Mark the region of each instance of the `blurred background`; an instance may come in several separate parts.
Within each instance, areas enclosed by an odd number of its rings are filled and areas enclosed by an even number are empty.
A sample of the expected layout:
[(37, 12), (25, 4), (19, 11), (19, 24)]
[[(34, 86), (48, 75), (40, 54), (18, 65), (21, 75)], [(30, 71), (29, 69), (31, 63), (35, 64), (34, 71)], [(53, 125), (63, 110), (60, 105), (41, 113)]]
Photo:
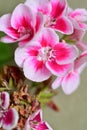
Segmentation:
[[(81, 83), (79, 87), (76, 92), (69, 96), (65, 95), (60, 88), (56, 91), (58, 91), (58, 95), (54, 97), (54, 100), (57, 105), (58, 103), (59, 109), (60, 107), (60, 112), (56, 113), (57, 112), (54, 112), (48, 108), (44, 109), (44, 116), (45, 120), (47, 120), (51, 126), (52, 126), (54, 130), (87, 130), (87, 96), (87, 69), (85, 69), (81, 76)], [(4, 63), (12, 64), (13, 54), (13, 52), (15, 48), (16, 47), (12, 45), (8, 45), (1, 43), (0, 44), (0, 66), (1, 68)], [(6, 13), (10, 13), (15, 7), (18, 3), (23, 2), (25, 1), (23, 0), (0, 0), (0, 16)], [(87, 8), (87, 0), (68, 0), (69, 5), (73, 8)], [(86, 36), (84, 39), (87, 40)]]

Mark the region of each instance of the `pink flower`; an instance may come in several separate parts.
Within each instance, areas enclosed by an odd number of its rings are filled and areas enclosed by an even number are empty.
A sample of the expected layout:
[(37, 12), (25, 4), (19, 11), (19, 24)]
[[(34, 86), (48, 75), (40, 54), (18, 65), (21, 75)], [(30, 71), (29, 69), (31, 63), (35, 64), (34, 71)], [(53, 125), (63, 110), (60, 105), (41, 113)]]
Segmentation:
[(78, 9), (80, 8), (73, 10), (70, 8), (68, 10), (68, 16), (73, 24), (74, 28), (79, 30), (83, 30), (83, 31), (87, 30), (87, 24), (85, 23), (83, 23), (87, 21), (87, 10), (85, 9)]
[(0, 129), (1, 127), (6, 130), (10, 130), (16, 127), (19, 117), (17, 111), (13, 108), (8, 109), (10, 101), (9, 96), (10, 95), (6, 92), (1, 92), (0, 95), (0, 99), (1, 97), (0, 102), (0, 108), (1, 106), (0, 113)]
[(0, 18), (0, 31), (2, 31), (8, 36), (3, 37), (1, 40), (4, 42), (8, 43), (15, 42), (19, 41), (19, 45), (23, 45), (32, 39), (33, 39), (37, 32), (39, 32), (40, 29), (43, 22), (43, 18), (41, 14), (39, 13), (34, 13), (36, 12), (32, 13), (34, 12), (27, 6), (23, 4), (19, 4), (14, 10), (12, 14), (8, 14), (4, 15)]
[(52, 130), (52, 129), (46, 121), (45, 123), (42, 119), (42, 110), (38, 110), (38, 111), (29, 116), (29, 117), (26, 122), (25, 126), (25, 130), (30, 130), (31, 127), (33, 130)]
[(70, 45), (64, 42), (59, 42), (57, 34), (51, 29), (43, 29), (42, 33), (38, 39), (38, 41), (36, 42), (33, 41), (31, 46), (27, 46), (23, 48), (17, 48), (15, 52), (15, 60), (18, 65), (23, 68), (24, 73), (27, 78), (33, 81), (39, 82), (43, 81), (47, 79), (53, 74), (58, 76), (60, 75), (64, 75), (70, 70), (72, 63), (76, 58), (78, 54), (78, 51), (76, 47), (72, 45)]
[(64, 93), (69, 95), (70, 94), (74, 92), (78, 87), (80, 83), (80, 75), (82, 71), (87, 65), (87, 51), (86, 51), (83, 53), (75, 60), (72, 70), (64, 76), (63, 77), (59, 77), (53, 82), (52, 87), (54, 89), (58, 88), (60, 85), (61, 85), (64, 92)]
[(68, 16), (72, 23), (74, 28), (74, 31), (71, 35), (67, 36), (68, 38), (69, 39), (76, 42), (76, 46), (81, 50), (85, 50), (85, 46), (87, 48), (83, 42), (82, 41), (83, 38), (86, 32), (87, 28), (87, 24), (85, 23), (87, 20), (87, 10), (85, 9), (79, 9), (73, 10), (70, 8), (68, 8)]
[(26, 0), (25, 4), (34, 9), (35, 12), (42, 12), (44, 14), (45, 18), (45, 23), (44, 23), (46, 27), (50, 27), (56, 30), (57, 31), (58, 31), (64, 34), (72, 34), (73, 32), (73, 28), (72, 24), (68, 18), (69, 17), (66, 17), (64, 13), (66, 9), (67, 5), (66, 0), (49, 0), (51, 1), (47, 0), (34, 0), (36, 1), (32, 0)]

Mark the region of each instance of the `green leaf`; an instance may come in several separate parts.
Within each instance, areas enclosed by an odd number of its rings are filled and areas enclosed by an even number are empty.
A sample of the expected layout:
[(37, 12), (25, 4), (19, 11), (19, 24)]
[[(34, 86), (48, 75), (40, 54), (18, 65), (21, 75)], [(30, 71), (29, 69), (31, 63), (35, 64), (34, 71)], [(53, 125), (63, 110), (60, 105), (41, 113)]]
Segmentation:
[(14, 86), (12, 77), (10, 77), (8, 86), (9, 88), (13, 88), (13, 86)]
[(45, 89), (39, 93), (38, 97), (37, 97), (42, 106), (46, 106), (44, 105), (49, 102), (54, 95), (55, 94), (47, 90), (47, 88)]

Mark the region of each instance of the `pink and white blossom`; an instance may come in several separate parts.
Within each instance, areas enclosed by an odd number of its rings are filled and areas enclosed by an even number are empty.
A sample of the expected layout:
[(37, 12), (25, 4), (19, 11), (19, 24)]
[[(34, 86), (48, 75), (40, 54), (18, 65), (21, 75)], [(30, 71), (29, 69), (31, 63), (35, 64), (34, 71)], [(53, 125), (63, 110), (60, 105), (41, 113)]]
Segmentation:
[(27, 46), (23, 48), (20, 47), (16, 49), (15, 54), (15, 60), (18, 65), (23, 68), (24, 73), (27, 78), (33, 81), (39, 82), (43, 81), (47, 79), (53, 74), (59, 76), (64, 75), (71, 69), (72, 63), (76, 58), (78, 54), (78, 51), (76, 47), (72, 45), (70, 45), (64, 42), (59, 42), (59, 39), (56, 33), (51, 29), (43, 29), (41, 36), (39, 37), (37, 42), (35, 42), (33, 41), (31, 46)]
[(47, 0), (34, 0), (36, 1), (32, 0), (26, 0), (25, 4), (29, 6), (29, 7), (34, 9), (35, 12), (40, 12), (44, 15), (45, 19), (45, 21), (44, 25), (47, 27), (49, 27), (55, 29), (55, 30), (60, 32), (64, 34), (72, 34), (73, 32), (73, 27), (71, 22), (68, 18), (68, 17), (65, 16), (65, 13), (64, 13), (67, 7), (67, 3), (66, 0), (49, 0), (51, 1)]
[(0, 113), (0, 128), (2, 128), (6, 130), (11, 130), (16, 127), (17, 123), (18, 123), (18, 119), (19, 119), (18, 113), (14, 108), (10, 108), (8, 109), (10, 103), (9, 94), (10, 93), (5, 92), (1, 92), (0, 95), (0, 108), (1, 106)]
[(41, 27), (43, 22), (43, 18), (41, 14), (40, 13), (36, 13), (34, 12), (33, 14), (33, 12), (28, 6), (23, 4), (19, 4), (14, 10), (12, 14), (7, 14), (3, 15), (0, 19), (0, 31), (4, 32), (7, 35), (0, 39), (4, 42), (7, 43), (19, 42), (19, 45), (23, 45), (28, 42), (32, 39), (34, 38), (34, 37), (39, 31)]
[(71, 21), (72, 22), (75, 29), (82, 30), (84, 31), (87, 30), (87, 24), (84, 22), (87, 22), (87, 10), (85, 9), (81, 9), (79, 8), (74, 10), (70, 8), (68, 10), (68, 16)]
[(25, 130), (30, 130), (32, 128), (34, 130), (52, 130), (52, 129), (48, 123), (44, 121), (43, 122), (42, 115), (42, 110), (38, 110), (38, 111), (29, 116), (29, 117), (26, 122), (25, 126)]
[(82, 71), (87, 65), (87, 51), (86, 51), (82, 53), (75, 61), (73, 65), (73, 67), (71, 71), (64, 76), (63, 77), (59, 77), (53, 82), (52, 87), (54, 89), (58, 88), (60, 85), (61, 85), (64, 92), (64, 93), (69, 95), (70, 94), (74, 92), (78, 87), (80, 83), (80, 75)]

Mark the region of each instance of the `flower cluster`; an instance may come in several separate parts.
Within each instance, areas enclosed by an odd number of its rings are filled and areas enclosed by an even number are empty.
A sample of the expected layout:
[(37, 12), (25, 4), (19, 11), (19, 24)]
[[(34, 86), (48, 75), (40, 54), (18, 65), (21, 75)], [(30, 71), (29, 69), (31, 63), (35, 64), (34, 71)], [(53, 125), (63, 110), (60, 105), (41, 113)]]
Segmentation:
[[(61, 86), (65, 94), (70, 94), (74, 92), (78, 87), (80, 83), (80, 75), (82, 71), (87, 65), (87, 47), (86, 43), (83, 42), (83, 38), (87, 30), (87, 10), (85, 9), (81, 9), (79, 8), (74, 10), (70, 8), (66, 0), (26, 0), (25, 3), (21, 3), (18, 5), (16, 7), (11, 14), (6, 14), (0, 17), (0, 31), (5, 33), (5, 37), (1, 37), (1, 41), (7, 43), (13, 43), (17, 42), (18, 46), (15, 51), (14, 58), (16, 63), (19, 67), (23, 69), (23, 72), (26, 78), (30, 80), (32, 82), (44, 82), (45, 80), (49, 80), (49, 78), (53, 77), (57, 78), (51, 84), (51, 89), (55, 89)], [(39, 110), (31, 115), (30, 115), (26, 122), (25, 129), (28, 130), (32, 129), (35, 130), (49, 130), (53, 129), (46, 123), (42, 119), (41, 113), (42, 114), (41, 110)], [(13, 115), (15, 116), (14, 113), (18, 113), (13, 109), (3, 112), (5, 116), (7, 112), (12, 111)], [(5, 117), (2, 113), (3, 121), (3, 128), (7, 127), (6, 126), (4, 121), (6, 116)], [(18, 117), (17, 119), (15, 118), (17, 123)]]

